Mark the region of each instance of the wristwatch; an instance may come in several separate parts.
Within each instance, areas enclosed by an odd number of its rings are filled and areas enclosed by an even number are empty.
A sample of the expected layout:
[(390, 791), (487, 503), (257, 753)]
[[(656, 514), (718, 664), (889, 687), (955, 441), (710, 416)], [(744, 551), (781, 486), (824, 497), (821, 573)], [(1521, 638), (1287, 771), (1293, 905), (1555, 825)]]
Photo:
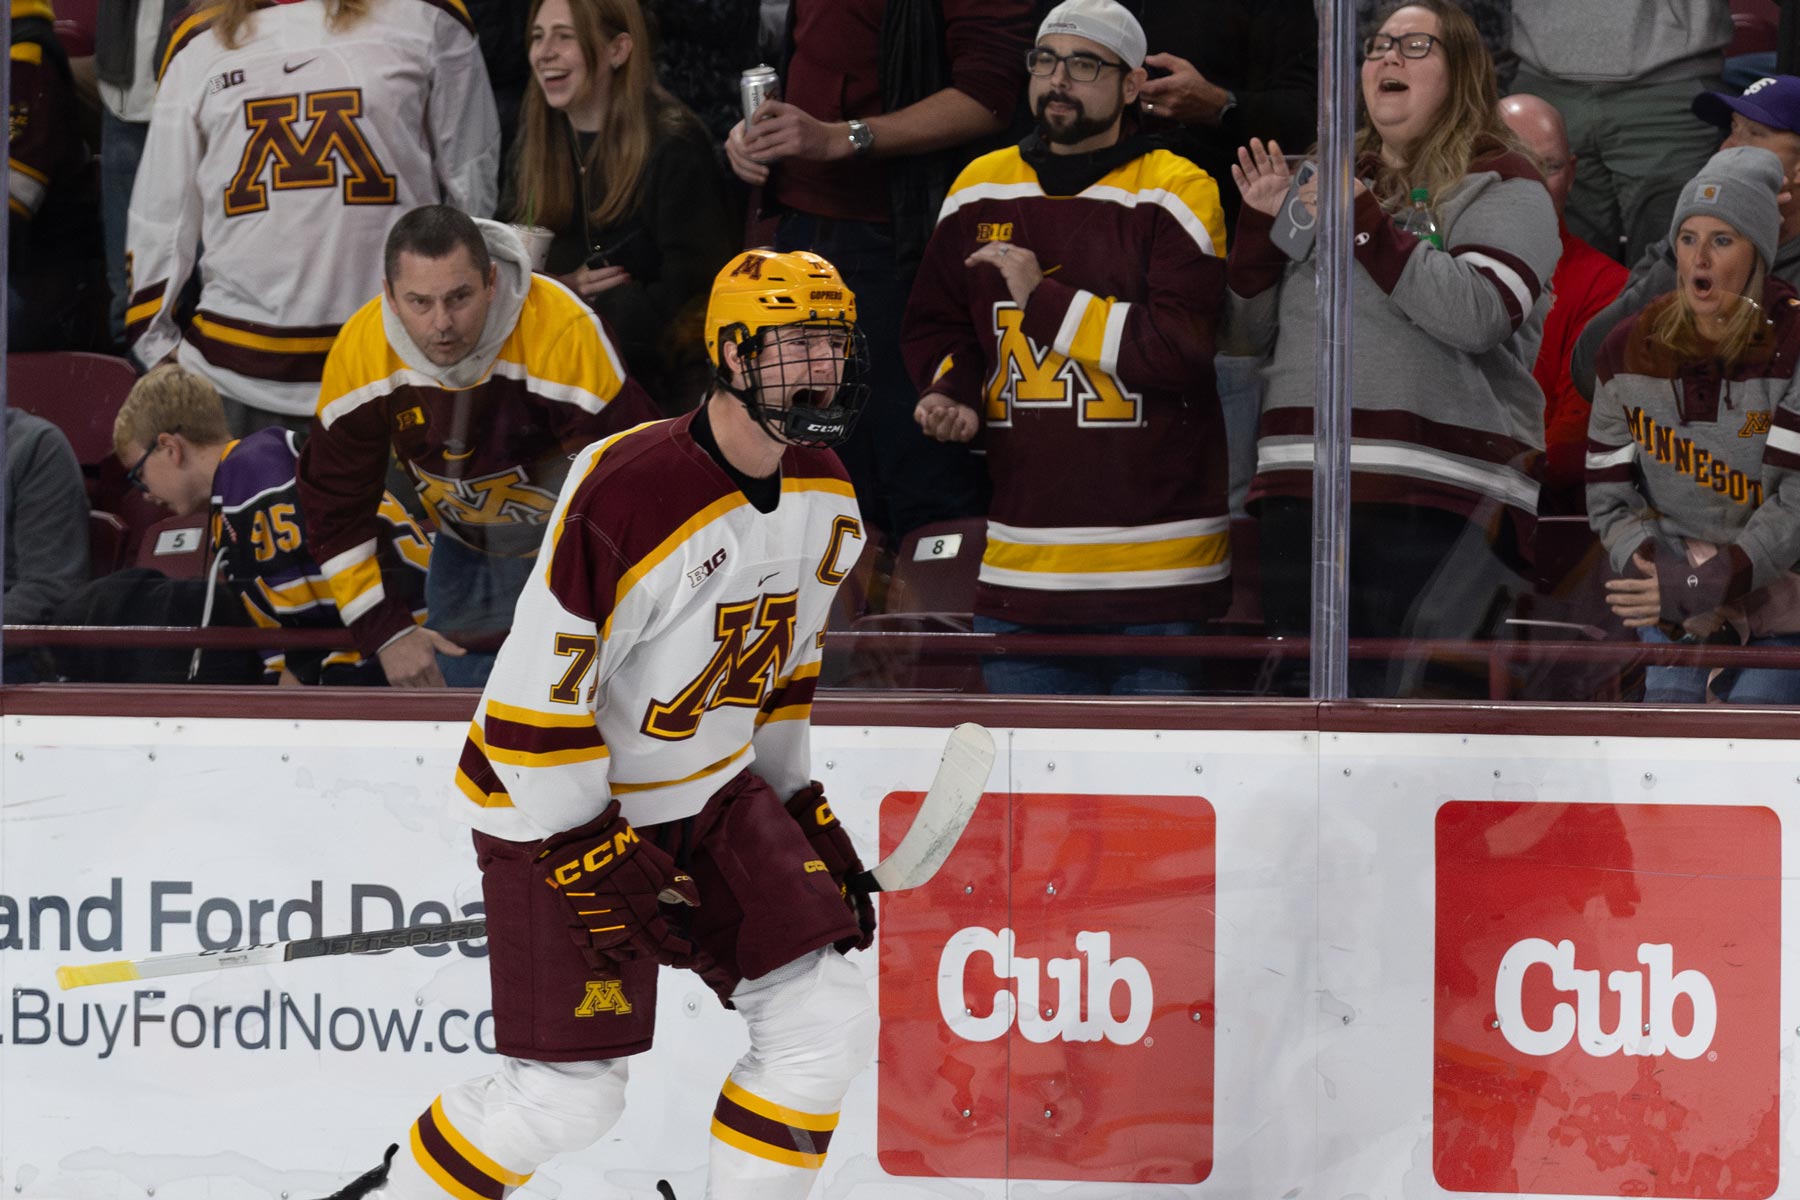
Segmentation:
[(1238, 106), (1238, 100), (1235, 94), (1227, 89), (1225, 93), (1226, 97), (1216, 116), (1215, 121), (1222, 122), (1226, 116)]
[(865, 155), (874, 144), (874, 133), (865, 121), (853, 118), (848, 120), (848, 137), (855, 155)]

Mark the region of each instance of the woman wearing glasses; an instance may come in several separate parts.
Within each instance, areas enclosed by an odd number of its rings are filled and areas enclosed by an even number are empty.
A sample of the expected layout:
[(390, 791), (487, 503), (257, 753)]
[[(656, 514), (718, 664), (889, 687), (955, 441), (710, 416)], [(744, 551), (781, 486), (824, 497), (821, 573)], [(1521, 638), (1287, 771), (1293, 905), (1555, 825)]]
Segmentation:
[[(1509, 604), (1520, 541), (1535, 519), (1544, 398), (1530, 374), (1560, 243), (1554, 207), (1538, 173), (1499, 119), (1492, 63), (1468, 15), (1446, 0), (1420, 0), (1393, 11), (1364, 43), (1354, 205), (1349, 633), (1358, 638), (1467, 638), (1484, 636)], [(1270, 354), (1250, 505), (1262, 523), (1264, 611), (1271, 633), (1304, 636), (1310, 628), (1311, 503), (1316, 305), (1309, 237), (1317, 183), (1302, 185), (1296, 204), (1283, 211), (1291, 173), (1278, 145), (1252, 139), (1233, 173), (1245, 201), (1229, 263), (1225, 348), (1234, 353)], [(1351, 688), (1358, 695), (1451, 694), (1467, 686), (1452, 678), (1424, 678), (1352, 660)], [(1422, 207), (1433, 218), (1436, 239), (1417, 236), (1401, 226)]]
[[(1646, 643), (1709, 641), (1781, 646), (1800, 646), (1800, 578), (1791, 573), (1800, 553), (1800, 383), (1793, 377), (1800, 357), (1800, 302), (1790, 284), (1768, 273), (1782, 226), (1777, 197), (1785, 186), (1780, 159), (1758, 146), (1719, 151), (1680, 194), (1670, 229), (1678, 284), (1609, 334), (1596, 363), (1596, 394), (1588, 428), (1587, 510), (1619, 576), (1605, 585), (1611, 609)], [(1653, 666), (1646, 669), (1647, 702), (1703, 702), (1709, 692), (1732, 703), (1800, 703), (1800, 670), (1764, 668), (1730, 669), (1713, 674), (1703, 666)]]

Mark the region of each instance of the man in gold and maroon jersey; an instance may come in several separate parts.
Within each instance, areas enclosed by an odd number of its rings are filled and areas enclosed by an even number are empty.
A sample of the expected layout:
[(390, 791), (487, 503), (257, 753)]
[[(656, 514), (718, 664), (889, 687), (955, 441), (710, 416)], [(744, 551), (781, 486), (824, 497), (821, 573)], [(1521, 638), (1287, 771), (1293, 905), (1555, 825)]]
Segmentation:
[(106, 292), (101, 251), (98, 162), (82, 132), (80, 104), (68, 60), (52, 26), (56, 17), (48, 0), (11, 0), (7, 278), (9, 287), (8, 348), (11, 352), (67, 350), (109, 351), (111, 347), (105, 326)]
[[(980, 157), (963, 170), (949, 192), (909, 302), (902, 343), (920, 398), (915, 414), (928, 435), (963, 442), (982, 429), (994, 488), (974, 607), (977, 631), (1190, 635), (1229, 603), (1230, 558), (1225, 437), (1213, 366), (1214, 337), (1224, 300), (1224, 228), (1218, 186), (1204, 171), (1139, 134), (1130, 113), (1144, 74), (1145, 37), (1134, 16), (1114, 0), (1066, 0), (1048, 13), (1027, 61), (1038, 128), (1019, 145)], [(1035, 659), (1007, 656), (983, 664), (988, 688), (996, 692), (1183, 692), (1193, 682), (1178, 661)]]
[(444, 1091), (415, 1122), (403, 1151), (338, 1195), (413, 1200), (503, 1196), (551, 1157), (595, 1143), (621, 1115), (628, 1060), (652, 1046), (659, 964), (692, 968), (746, 1021), (751, 1048), (729, 1073), (711, 1120), (709, 1196), (717, 1200), (802, 1200), (822, 1169), (843, 1096), (873, 1051), (875, 1013), (859, 968), (840, 955), (872, 944), (875, 917), (868, 897), (849, 883), (862, 864), (810, 771), (809, 720), (827, 612), (864, 536), (855, 496), (834, 452), (863, 407), (865, 346), (855, 328), (855, 299), (832, 264), (810, 254), (747, 251), (714, 282), (705, 327), (717, 381), (697, 412), (614, 435), (577, 455), (472, 726), (456, 772), (457, 809), (471, 824), (483, 876), (498, 1072)]
[[(378, 656), (389, 681), (398, 686), (481, 686), (494, 654), (461, 652), (458, 635), (506, 630), (573, 454), (591, 442), (657, 416), (653, 403), (631, 379), (600, 318), (560, 282), (532, 272), (523, 244), (510, 226), (475, 220), (448, 205), (414, 209), (395, 225), (385, 246), (385, 293), (368, 301), (343, 327), (326, 360), (317, 413), (301, 462), (298, 488), (318, 559), (359, 652)], [(412, 478), (437, 528), (427, 585), (430, 626), (415, 626), (406, 605), (384, 589), (374, 553), (390, 450)]]

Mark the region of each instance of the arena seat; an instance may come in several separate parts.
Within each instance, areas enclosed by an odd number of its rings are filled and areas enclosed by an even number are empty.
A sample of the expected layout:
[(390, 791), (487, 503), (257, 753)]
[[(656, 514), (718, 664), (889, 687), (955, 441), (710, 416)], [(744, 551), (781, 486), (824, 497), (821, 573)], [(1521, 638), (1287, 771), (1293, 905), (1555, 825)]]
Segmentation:
[(94, 55), (98, 22), (98, 0), (54, 0), (54, 31), (66, 55), (72, 59)]
[(886, 614), (935, 614), (967, 621), (971, 618), (976, 581), (986, 542), (987, 523), (985, 517), (972, 517), (924, 525), (906, 535), (899, 546), (885, 599), (879, 611)]
[[(979, 517), (929, 524), (912, 531), (901, 542), (880, 608), (853, 621), (852, 630), (859, 633), (902, 632), (972, 632), (975, 585), (986, 540), (986, 518)], [(851, 671), (850, 685), (970, 693), (983, 691), (979, 662), (964, 652), (943, 652), (912, 648), (859, 652)]]
[(157, 569), (172, 578), (201, 578), (205, 573), (209, 549), (208, 516), (203, 513), (187, 516), (170, 516), (152, 525), (145, 531), (137, 550), (136, 566)]
[(1731, 9), (1734, 28), (1734, 36), (1726, 51), (1727, 57), (1776, 52), (1779, 48), (1780, 7), (1774, 0), (1731, 0)]
[(7, 402), (12, 406), (50, 421), (64, 432), (84, 468), (97, 467), (112, 456), (112, 426), (119, 409), (138, 376), (131, 362), (121, 358), (82, 352), (46, 352), (7, 355)]

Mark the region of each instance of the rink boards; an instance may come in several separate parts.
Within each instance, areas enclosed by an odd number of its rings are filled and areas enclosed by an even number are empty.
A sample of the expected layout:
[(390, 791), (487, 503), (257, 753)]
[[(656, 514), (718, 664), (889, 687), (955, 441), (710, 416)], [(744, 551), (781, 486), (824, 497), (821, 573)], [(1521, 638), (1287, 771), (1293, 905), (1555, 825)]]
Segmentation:
[[(974, 824), (936, 881), (921, 891), (883, 898), (878, 947), (858, 957), (883, 1014), (878, 1062), (853, 1085), (816, 1195), (837, 1200), (1508, 1195), (1800, 1196), (1792, 1078), (1800, 1026), (1784, 877), (1800, 815), (1800, 754), (1782, 740), (1266, 730), (1166, 732), (995, 728), (1001, 756)], [(436, 947), (57, 992), (56, 966), (477, 914), (481, 897), (465, 830), (445, 818), (462, 723), (6, 716), (0, 741), (0, 1190), (21, 1197), (183, 1200), (321, 1196), (370, 1165), (444, 1085), (491, 1068), (483, 947)], [(626, 1116), (601, 1145), (544, 1167), (521, 1195), (589, 1200), (648, 1198), (666, 1177), (684, 1200), (703, 1195), (709, 1114), (724, 1074), (745, 1046), (737, 1021), (691, 976), (663, 973), (657, 1048), (634, 1063)], [(815, 730), (815, 773), (862, 846), (892, 845), (934, 769), (943, 730), (842, 725)]]

